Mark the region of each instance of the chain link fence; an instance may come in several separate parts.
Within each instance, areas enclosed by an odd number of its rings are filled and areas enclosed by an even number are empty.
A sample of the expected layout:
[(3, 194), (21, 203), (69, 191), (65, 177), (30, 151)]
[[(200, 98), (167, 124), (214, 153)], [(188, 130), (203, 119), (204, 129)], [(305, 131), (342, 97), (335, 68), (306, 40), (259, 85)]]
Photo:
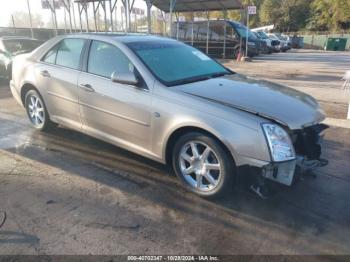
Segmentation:
[(299, 37), (303, 37), (304, 48), (309, 49), (318, 49), (322, 50), (324, 49), (329, 38), (345, 38), (347, 39), (346, 50), (350, 50), (350, 32), (333, 33), (321, 32), (297, 32), (295, 33), (290, 33), (291, 36), (296, 35)]
[[(31, 29), (29, 28), (22, 28), (4, 27), (0, 27), (0, 36), (22, 36), (31, 37)], [(55, 31), (54, 29), (40, 28), (33, 28), (33, 32), (34, 38), (40, 40), (45, 41), (55, 36), (56, 36)], [(69, 30), (62, 29), (58, 29), (57, 31), (58, 35), (67, 34), (69, 33)], [(80, 30), (75, 31), (80, 33)]]

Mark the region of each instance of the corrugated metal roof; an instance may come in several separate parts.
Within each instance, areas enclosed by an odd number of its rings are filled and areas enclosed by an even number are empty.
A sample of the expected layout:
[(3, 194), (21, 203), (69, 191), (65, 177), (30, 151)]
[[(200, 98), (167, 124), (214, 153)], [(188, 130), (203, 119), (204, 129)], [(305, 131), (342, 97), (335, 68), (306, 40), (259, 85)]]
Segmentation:
[[(177, 0), (173, 12), (183, 12), (206, 11), (220, 11), (225, 9), (227, 10), (240, 9), (242, 6), (240, 0)], [(163, 11), (169, 12), (170, 8), (170, 0), (152, 0), (152, 4)]]

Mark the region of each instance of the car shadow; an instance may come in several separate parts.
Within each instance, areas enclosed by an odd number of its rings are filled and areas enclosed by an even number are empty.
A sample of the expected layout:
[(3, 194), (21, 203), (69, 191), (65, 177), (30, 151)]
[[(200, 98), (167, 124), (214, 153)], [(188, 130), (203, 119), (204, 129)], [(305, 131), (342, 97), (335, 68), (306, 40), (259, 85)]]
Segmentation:
[[(196, 217), (231, 228), (238, 228), (231, 218), (240, 217), (251, 223), (263, 225), (267, 223), (276, 227), (281, 227), (298, 232), (306, 231), (318, 236), (325, 232), (329, 223), (335, 223), (340, 226), (348, 226), (348, 217), (350, 217), (350, 208), (347, 204), (350, 199), (350, 191), (347, 189), (350, 183), (333, 179), (330, 186), (329, 177), (320, 174), (304, 176), (292, 187), (275, 186), (275, 193), (270, 199), (262, 200), (250, 192), (241, 184), (235, 186), (230, 193), (224, 199), (209, 201), (198, 197), (184, 190), (176, 178), (166, 166), (127, 151), (112, 145), (74, 131), (63, 128), (58, 128), (49, 133), (32, 132), (24, 145), (6, 149), (9, 151), (30, 159), (44, 163), (92, 180), (98, 183), (114, 187), (129, 194), (142, 197), (153, 203)], [(106, 176), (101, 176), (71, 168), (74, 163), (83, 163), (101, 169), (109, 174)], [(144, 188), (152, 188), (152, 195), (148, 191)], [(127, 183), (119, 183), (120, 179)], [(130, 187), (128, 184), (136, 185)], [(340, 208), (343, 212), (338, 212)]]

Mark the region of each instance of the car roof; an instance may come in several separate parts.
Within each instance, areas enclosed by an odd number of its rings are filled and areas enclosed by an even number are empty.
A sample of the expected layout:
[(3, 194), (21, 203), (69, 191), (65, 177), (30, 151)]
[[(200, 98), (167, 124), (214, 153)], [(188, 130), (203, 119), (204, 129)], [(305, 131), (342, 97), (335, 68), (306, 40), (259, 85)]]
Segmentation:
[(153, 41), (160, 42), (178, 42), (175, 40), (170, 38), (157, 36), (153, 35), (128, 33), (129, 34), (123, 33), (108, 32), (106, 33), (88, 33), (82, 32), (84, 33), (78, 33), (62, 35), (59, 35), (51, 39), (50, 39), (35, 51), (31, 54), (33, 59), (38, 59), (47, 52), (49, 48), (51, 48), (62, 40), (66, 39), (75, 38), (81, 39), (103, 41), (108, 42), (112, 42), (124, 44), (132, 43), (137, 42), (149, 42)]
[(64, 36), (65, 38), (70, 37), (81, 37), (98, 40), (108, 39), (112, 39), (115, 41), (125, 43), (135, 42), (150, 41), (174, 41), (176, 40), (170, 38), (153, 35), (134, 33), (122, 33), (109, 32), (105, 33), (84, 33), (68, 34)]

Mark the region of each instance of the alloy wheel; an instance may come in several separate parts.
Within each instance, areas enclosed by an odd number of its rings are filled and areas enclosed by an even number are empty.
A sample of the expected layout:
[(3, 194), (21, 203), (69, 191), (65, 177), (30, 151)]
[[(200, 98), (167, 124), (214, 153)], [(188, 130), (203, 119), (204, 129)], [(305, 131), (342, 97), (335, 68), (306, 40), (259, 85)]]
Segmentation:
[(30, 94), (27, 98), (27, 109), (28, 115), (32, 124), (37, 128), (41, 128), (45, 123), (45, 111), (44, 106), (40, 98), (37, 96), (33, 94)]
[(190, 141), (185, 144), (181, 147), (179, 158), (179, 162), (180, 170), (182, 175), (185, 180), (189, 185), (197, 190), (205, 192), (210, 191), (216, 188), (219, 184), (221, 177), (222, 172), (222, 168), (218, 157), (214, 150), (204, 143), (199, 141)]

